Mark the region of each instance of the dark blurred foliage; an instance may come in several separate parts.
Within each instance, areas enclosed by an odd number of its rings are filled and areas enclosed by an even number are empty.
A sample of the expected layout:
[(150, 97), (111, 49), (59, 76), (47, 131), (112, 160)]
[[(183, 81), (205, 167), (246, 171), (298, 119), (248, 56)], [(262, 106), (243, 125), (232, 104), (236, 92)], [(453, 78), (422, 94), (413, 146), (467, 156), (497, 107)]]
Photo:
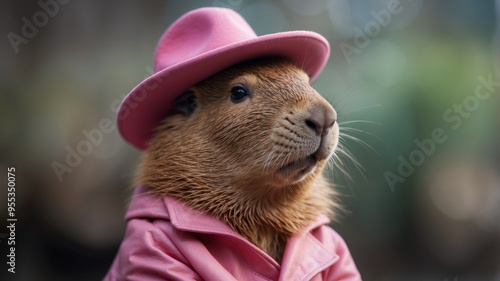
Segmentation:
[[(342, 158), (348, 177), (334, 166), (329, 172), (341, 194), (347, 211), (333, 226), (346, 240), (365, 280), (500, 280), (500, 119), (499, 86), (494, 86), (489, 98), (473, 100), (481, 79), (500, 81), (500, 31), (496, 25), (500, 20), (500, 1), (447, 1), (400, 0), (397, 13), (378, 22), (374, 15), (388, 9), (390, 0), (312, 0), (251, 1), (245, 0), (185, 1), (43, 1), (2, 1), (0, 12), (2, 41), (0, 48), (0, 187), (0, 206), (6, 206), (6, 169), (16, 166), (16, 275), (7, 273), (5, 227), (0, 228), (0, 280), (101, 280), (110, 265), (124, 232), (123, 216), (130, 193), (130, 182), (140, 154), (119, 137), (114, 124), (116, 105), (131, 89), (151, 73), (154, 47), (165, 28), (183, 13), (200, 6), (225, 6), (240, 12), (259, 34), (301, 29), (317, 31), (331, 41), (332, 58), (314, 86), (338, 109), (344, 145), (356, 159)], [(102, 139), (91, 146), (91, 151), (59, 178), (54, 171), (53, 162), (65, 164), (68, 151), (77, 150), (87, 138), (84, 132), (101, 131)], [(385, 176), (389, 172), (401, 176), (397, 167), (412, 159), (419, 163), (411, 174), (391, 186)], [(428, 156), (418, 144), (431, 140), (436, 129), (444, 131), (446, 141), (428, 147)], [(25, 21), (40, 25), (24, 37)], [(40, 3), (57, 3), (49, 16)], [(100, 126), (109, 119), (114, 121), (111, 129), (104, 133)], [(12, 33), (23, 37), (24, 42), (13, 44)], [(6, 207), (1, 207), (0, 220), (6, 222)], [(466, 113), (457, 112), (459, 104)], [(360, 38), (360, 29), (367, 40)]]

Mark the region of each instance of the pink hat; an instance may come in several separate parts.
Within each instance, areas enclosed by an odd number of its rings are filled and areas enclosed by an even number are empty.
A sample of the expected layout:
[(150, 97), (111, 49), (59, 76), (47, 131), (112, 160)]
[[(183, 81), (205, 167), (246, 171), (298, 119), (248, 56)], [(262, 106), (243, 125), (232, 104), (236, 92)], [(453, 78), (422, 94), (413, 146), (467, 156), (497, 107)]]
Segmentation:
[(214, 74), (232, 65), (251, 59), (270, 56), (278, 56), (288, 59), (309, 74), (312, 81), (318, 76), (326, 63), (329, 56), (329, 45), (326, 39), (317, 33), (306, 31), (293, 31), (257, 36), (245, 20), (237, 13), (229, 9), (221, 8), (201, 8), (185, 14), (171, 25), (162, 36), (156, 49), (154, 60), (155, 73), (142, 82), (129, 93), (120, 106), (117, 119), (118, 128), (124, 139), (141, 150), (146, 148), (159, 121), (171, 112), (173, 101), (186, 90)]

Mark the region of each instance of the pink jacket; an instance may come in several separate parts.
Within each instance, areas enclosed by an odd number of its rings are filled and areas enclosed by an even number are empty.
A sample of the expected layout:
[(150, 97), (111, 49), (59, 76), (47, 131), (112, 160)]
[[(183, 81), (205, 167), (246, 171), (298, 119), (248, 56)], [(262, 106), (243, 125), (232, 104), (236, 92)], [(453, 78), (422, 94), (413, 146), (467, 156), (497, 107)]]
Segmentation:
[(347, 281), (362, 280), (344, 240), (336, 232), (326, 225), (329, 221), (324, 215), (300, 233), (293, 235), (288, 242), (281, 265), (222, 222), (207, 214), (197, 211), (170, 197), (154, 197), (145, 193), (143, 187), (137, 188), (125, 218), (128, 224), (124, 240), (110, 269), (104, 279), (105, 281), (118, 280), (227, 280), (338, 280)]

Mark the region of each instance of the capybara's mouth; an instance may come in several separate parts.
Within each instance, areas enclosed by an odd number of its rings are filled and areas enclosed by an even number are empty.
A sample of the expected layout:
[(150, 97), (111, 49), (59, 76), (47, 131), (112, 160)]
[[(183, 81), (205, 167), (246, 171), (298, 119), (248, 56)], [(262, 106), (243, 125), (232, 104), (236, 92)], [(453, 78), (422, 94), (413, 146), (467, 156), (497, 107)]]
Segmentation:
[(281, 173), (290, 173), (297, 172), (300, 174), (304, 174), (308, 173), (314, 169), (317, 163), (317, 159), (316, 158), (315, 153), (312, 154), (307, 156), (291, 162), (285, 165), (279, 169), (280, 174)]

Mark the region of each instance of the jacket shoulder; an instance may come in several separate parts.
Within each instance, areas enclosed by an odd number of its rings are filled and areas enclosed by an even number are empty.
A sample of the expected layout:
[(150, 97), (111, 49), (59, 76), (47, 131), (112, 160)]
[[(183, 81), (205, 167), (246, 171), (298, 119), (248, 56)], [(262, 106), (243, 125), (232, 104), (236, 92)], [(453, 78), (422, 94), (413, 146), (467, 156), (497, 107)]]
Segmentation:
[(178, 234), (169, 221), (160, 219), (145, 219), (133, 218), (128, 221), (126, 233), (112, 266), (105, 279), (106, 280), (179, 280), (183, 279), (196, 280), (201, 280), (197, 273), (192, 269), (187, 260), (178, 248)]

